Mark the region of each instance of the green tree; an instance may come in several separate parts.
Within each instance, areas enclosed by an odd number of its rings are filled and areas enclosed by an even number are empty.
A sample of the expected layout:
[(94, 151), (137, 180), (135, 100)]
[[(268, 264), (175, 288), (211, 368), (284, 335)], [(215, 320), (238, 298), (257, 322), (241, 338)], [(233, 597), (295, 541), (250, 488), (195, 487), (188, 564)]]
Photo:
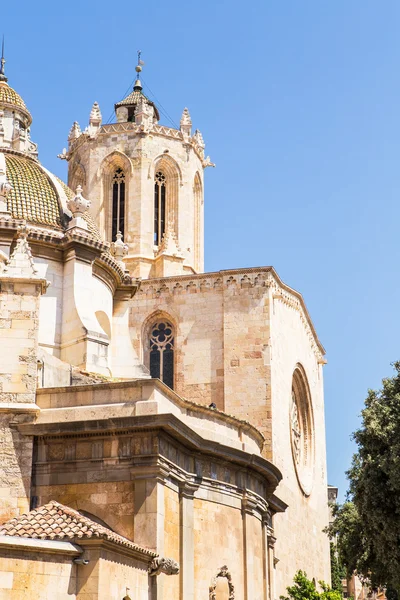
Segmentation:
[(323, 582), (319, 582), (323, 591), (320, 594), (316, 588), (315, 583), (307, 578), (307, 574), (301, 570), (296, 573), (294, 577), (294, 585), (287, 587), (288, 597), (280, 596), (281, 600), (341, 600), (342, 598), (340, 593), (331, 589), (328, 585)]
[(355, 570), (363, 577), (371, 582), (372, 587), (390, 587), (399, 592), (400, 588), (400, 362), (395, 362), (394, 367), (396, 372), (394, 376), (383, 380), (381, 391), (369, 390), (363, 411), (361, 427), (352, 435), (358, 447), (347, 475), (350, 483), (348, 497), (349, 501), (335, 509), (335, 521), (328, 530), (331, 536), (337, 536), (339, 555), (346, 567), (349, 574)]
[(343, 586), (342, 581), (346, 576), (346, 570), (343, 566), (339, 558), (337, 549), (335, 544), (331, 541), (330, 546), (331, 570), (331, 575), (332, 589), (339, 592), (341, 594), (343, 594)]

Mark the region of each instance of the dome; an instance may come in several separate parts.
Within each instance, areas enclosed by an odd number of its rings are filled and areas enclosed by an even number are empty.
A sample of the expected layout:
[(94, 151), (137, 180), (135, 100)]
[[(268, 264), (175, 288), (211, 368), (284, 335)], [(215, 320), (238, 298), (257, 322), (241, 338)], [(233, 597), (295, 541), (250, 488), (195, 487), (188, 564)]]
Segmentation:
[(13, 109), (17, 109), (24, 114), (27, 118), (30, 126), (32, 118), (28, 110), (24, 101), (20, 95), (4, 81), (0, 81), (0, 106), (3, 107)]
[[(75, 193), (60, 180), (46, 169), (35, 159), (22, 154), (4, 152), (6, 167), (6, 177), (12, 188), (7, 198), (7, 209), (11, 212), (12, 218), (23, 219), (30, 223), (44, 226), (59, 230), (64, 230), (67, 221), (70, 217), (70, 213), (67, 208), (67, 201), (75, 196)], [(100, 234), (90, 214), (86, 212), (84, 217), (88, 225), (88, 232), (100, 242)]]

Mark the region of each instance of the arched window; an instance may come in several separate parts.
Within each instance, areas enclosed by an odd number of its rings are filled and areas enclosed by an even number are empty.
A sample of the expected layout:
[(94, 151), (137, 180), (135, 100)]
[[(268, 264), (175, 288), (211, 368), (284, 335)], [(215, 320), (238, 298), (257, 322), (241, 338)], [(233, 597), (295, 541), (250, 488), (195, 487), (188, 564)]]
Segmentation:
[(112, 241), (116, 241), (116, 236), (119, 230), (124, 238), (125, 207), (125, 175), (122, 169), (118, 168), (114, 173), (112, 181)]
[(150, 329), (149, 350), (149, 364), (151, 377), (158, 378), (172, 389), (174, 386), (174, 332), (172, 324), (168, 321), (164, 319), (156, 321)]
[(154, 243), (157, 247), (161, 243), (165, 230), (166, 199), (166, 177), (161, 171), (157, 171), (155, 176), (154, 195)]

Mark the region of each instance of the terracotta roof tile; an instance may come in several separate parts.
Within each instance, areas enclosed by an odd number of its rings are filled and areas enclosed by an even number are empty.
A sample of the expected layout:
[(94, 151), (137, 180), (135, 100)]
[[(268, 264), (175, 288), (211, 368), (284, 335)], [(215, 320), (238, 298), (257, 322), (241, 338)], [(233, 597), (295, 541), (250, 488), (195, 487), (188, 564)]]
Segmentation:
[(26, 538), (76, 541), (85, 539), (98, 538), (104, 539), (124, 547), (139, 551), (151, 558), (157, 555), (150, 550), (140, 547), (130, 540), (117, 534), (108, 528), (95, 522), (76, 511), (55, 501), (52, 501), (19, 517), (14, 518), (0, 526), (0, 535)]

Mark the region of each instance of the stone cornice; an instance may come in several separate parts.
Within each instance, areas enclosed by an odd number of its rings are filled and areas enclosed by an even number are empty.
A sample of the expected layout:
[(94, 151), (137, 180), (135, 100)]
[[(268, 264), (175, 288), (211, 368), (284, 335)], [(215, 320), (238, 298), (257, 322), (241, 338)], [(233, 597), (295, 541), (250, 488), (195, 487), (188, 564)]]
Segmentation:
[(208, 288), (223, 289), (235, 284), (241, 288), (258, 286), (272, 289), (272, 299), (283, 303), (298, 311), (301, 319), (309, 337), (319, 362), (324, 364), (325, 350), (318, 337), (305, 303), (302, 295), (282, 281), (273, 267), (268, 266), (264, 267), (256, 267), (228, 270), (192, 275), (184, 275), (169, 277), (142, 280), (141, 292), (145, 294), (147, 289), (152, 286), (158, 294), (178, 293), (202, 291)]
[[(229, 423), (239, 430), (253, 438), (257, 443), (261, 451), (262, 450), (265, 438), (260, 431), (249, 422), (218, 410), (219, 409), (212, 409), (205, 405), (188, 400), (180, 396), (170, 388), (158, 379), (153, 379), (149, 378), (144, 380), (142, 379), (118, 382), (112, 382), (97, 384), (80, 385), (75, 388), (78, 392), (89, 391), (94, 388), (97, 390), (105, 390), (122, 389), (152, 385), (166, 396), (183, 408), (193, 410), (194, 413), (199, 413), (225, 423)], [(71, 386), (64, 387), (44, 388), (37, 389), (36, 394), (39, 395), (71, 393)]]
[(269, 494), (273, 493), (282, 478), (282, 474), (277, 467), (259, 455), (251, 454), (245, 451), (227, 446), (215, 441), (206, 439), (201, 436), (175, 416), (169, 413), (141, 416), (68, 422), (50, 423), (30, 423), (16, 424), (15, 427), (24, 435), (45, 437), (49, 439), (62, 438), (66, 436), (81, 438), (86, 436), (115, 435), (125, 432), (130, 433), (141, 431), (153, 431), (162, 430), (191, 450), (206, 455), (211, 455), (216, 458), (234, 463), (242, 468), (253, 470), (258, 473), (269, 482)]
[(26, 551), (30, 553), (34, 552), (50, 554), (61, 554), (69, 556), (78, 556), (82, 554), (82, 548), (70, 542), (55, 540), (51, 540), (31, 538), (25, 538), (1, 535), (0, 538), (0, 551), (3, 550), (7, 552), (14, 550), (20, 552)]

